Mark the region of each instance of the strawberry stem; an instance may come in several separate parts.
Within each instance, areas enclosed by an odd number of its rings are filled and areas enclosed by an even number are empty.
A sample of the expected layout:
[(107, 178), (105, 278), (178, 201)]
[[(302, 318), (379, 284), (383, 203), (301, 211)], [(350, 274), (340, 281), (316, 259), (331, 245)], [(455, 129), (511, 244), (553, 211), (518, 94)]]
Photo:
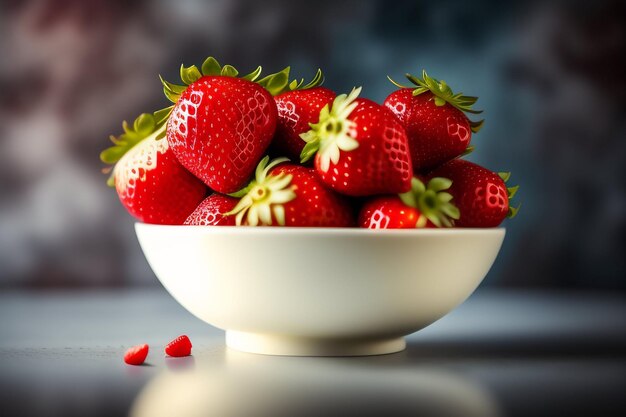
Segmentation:
[[(103, 163), (110, 165), (114, 165), (131, 149), (139, 143), (149, 138), (153, 138), (158, 140), (164, 137), (166, 132), (166, 121), (173, 107), (169, 107), (152, 113), (143, 113), (136, 118), (131, 127), (125, 120), (122, 124), (124, 132), (117, 137), (111, 135), (110, 140), (114, 145), (100, 152), (100, 158)], [(107, 181), (107, 185), (114, 186), (114, 177), (115, 169), (106, 171), (111, 174)]]
[(420, 228), (425, 227), (428, 220), (437, 227), (452, 227), (454, 224), (453, 220), (459, 219), (460, 213), (457, 207), (452, 204), (453, 195), (445, 191), (449, 189), (452, 184), (451, 180), (441, 177), (433, 177), (426, 185), (416, 177), (411, 180), (412, 190), (398, 195), (405, 205), (418, 209), (422, 215), (419, 217), (415, 227)]
[(235, 207), (224, 215), (236, 215), (236, 226), (246, 224), (251, 226), (264, 225), (272, 225), (275, 218), (277, 225), (285, 226), (285, 212), (283, 204), (292, 200), (296, 197), (295, 188), (291, 183), (292, 175), (287, 175), (283, 173), (276, 175), (269, 175), (270, 171), (276, 166), (287, 161), (287, 158), (278, 158), (271, 161), (267, 155), (259, 163), (255, 172), (255, 177), (244, 189), (228, 195), (241, 198)]
[(306, 143), (301, 153), (301, 162), (304, 163), (311, 159), (315, 154), (319, 153), (320, 159), (320, 169), (324, 171), (328, 170), (331, 162), (335, 164), (339, 161), (340, 151), (348, 152), (358, 148), (359, 144), (354, 137), (354, 129), (355, 123), (349, 119), (350, 113), (359, 105), (355, 101), (361, 91), (361, 87), (353, 89), (349, 94), (342, 94), (336, 97), (331, 106), (325, 105), (320, 112), (318, 123), (310, 123), (311, 130), (300, 135), (300, 136)]
[[(406, 86), (394, 81), (391, 77), (387, 76), (391, 83), (400, 88), (412, 88), (413, 97), (429, 91), (434, 95), (433, 102), (438, 106), (443, 106), (447, 103), (460, 110), (467, 113), (478, 114), (482, 113), (482, 110), (475, 110), (471, 107), (478, 101), (478, 97), (470, 96), (466, 96), (461, 93), (454, 93), (450, 87), (445, 81), (436, 79), (429, 76), (424, 69), (422, 72), (422, 78), (416, 77), (408, 73), (404, 75), (411, 82), (412, 86)], [(478, 121), (470, 121), (470, 126), (473, 133), (477, 133), (483, 126), (484, 120)]]

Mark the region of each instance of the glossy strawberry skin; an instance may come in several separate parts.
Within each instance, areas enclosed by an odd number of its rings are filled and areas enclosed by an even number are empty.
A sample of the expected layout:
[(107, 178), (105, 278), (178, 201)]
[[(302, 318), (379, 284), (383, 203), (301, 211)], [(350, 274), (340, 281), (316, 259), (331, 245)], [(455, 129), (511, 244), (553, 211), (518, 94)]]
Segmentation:
[(147, 344), (139, 345), (130, 348), (125, 352), (124, 361), (126, 364), (138, 366), (144, 363), (149, 351), (149, 347)]
[[(365, 203), (361, 209), (358, 220), (358, 226), (362, 228), (377, 229), (409, 229), (416, 228), (416, 224), (422, 215), (418, 209), (405, 205), (398, 196), (381, 196), (373, 199)], [(435, 227), (432, 222), (427, 221), (425, 227)]]
[(287, 157), (294, 161), (298, 161), (305, 143), (299, 135), (310, 129), (309, 124), (318, 122), (321, 109), (326, 105), (332, 102), (336, 95), (333, 91), (323, 87), (317, 87), (304, 90), (296, 90), (283, 93), (275, 97), (278, 113), (278, 122), (275, 135), (272, 144), (272, 149), (275, 154)]
[(354, 101), (358, 104), (349, 117), (355, 124), (354, 138), (359, 142), (358, 148), (347, 152), (342, 151), (336, 164), (331, 162), (329, 170), (325, 171), (321, 168), (321, 158), (319, 152), (315, 158), (315, 166), (322, 181), (335, 191), (351, 196), (366, 196), (380, 194), (390, 194), (406, 192), (411, 186), (412, 168), (407, 137), (403, 128), (396, 117), (386, 108), (368, 99), (359, 98)]
[(471, 138), (471, 128), (469, 120), (462, 111), (447, 103), (442, 106), (437, 106), (434, 101), (434, 95), (428, 91), (413, 97), (412, 88), (402, 88), (389, 95), (384, 102), (385, 106), (395, 114), (404, 126), (409, 142), (413, 167), (416, 173), (422, 172), (461, 155), (468, 148)]
[(167, 132), (167, 139), (174, 153), (182, 165), (216, 192), (227, 193), (237, 191), (245, 185), (270, 143), (275, 131), (277, 120), (277, 109), (273, 98), (264, 88), (250, 81), (226, 76), (204, 76), (187, 87), (181, 94), (168, 121)]
[(455, 204), (460, 209), (460, 217), (456, 222), (456, 227), (495, 227), (501, 224), (508, 214), (509, 208), (509, 202), (506, 185), (499, 175), (476, 164), (460, 159), (454, 159), (431, 172), (430, 177), (440, 176), (452, 179), (452, 185), (448, 191), (453, 195)]
[(194, 211), (189, 216), (183, 224), (188, 225), (219, 226), (235, 226), (235, 216), (224, 216), (224, 214), (232, 210), (238, 202), (237, 198), (227, 196), (216, 193), (214, 193), (202, 201)]
[(165, 138), (157, 141), (153, 138), (147, 138), (133, 147), (119, 160), (114, 169), (116, 191), (122, 204), (132, 216), (145, 223), (178, 225), (183, 223), (187, 217), (203, 199), (207, 192), (207, 188), (203, 183), (182, 167), (174, 155)]
[(168, 356), (175, 357), (185, 357), (191, 355), (192, 345), (187, 335), (181, 335), (167, 344), (165, 348), (165, 352)]
[(296, 198), (283, 204), (285, 211), (285, 226), (298, 227), (349, 227), (354, 226), (354, 217), (352, 208), (346, 198), (326, 188), (317, 176), (313, 168), (290, 164), (282, 164), (272, 170), (270, 175), (277, 175), (281, 173), (292, 176), (291, 184), (295, 187)]

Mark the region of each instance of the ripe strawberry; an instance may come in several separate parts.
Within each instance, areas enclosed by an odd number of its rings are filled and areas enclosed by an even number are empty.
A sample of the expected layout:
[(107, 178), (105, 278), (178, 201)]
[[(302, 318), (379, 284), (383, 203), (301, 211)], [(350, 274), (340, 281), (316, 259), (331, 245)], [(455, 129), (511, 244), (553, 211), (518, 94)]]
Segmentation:
[(451, 227), (454, 219), (459, 219), (459, 210), (451, 203), (452, 195), (444, 191), (451, 186), (451, 181), (445, 178), (432, 178), (426, 186), (417, 178), (413, 178), (411, 191), (398, 195), (378, 197), (365, 203), (360, 212), (358, 223), (360, 227), (374, 229), (383, 229), (437, 227)]
[(191, 353), (192, 345), (187, 335), (181, 335), (167, 344), (165, 348), (165, 353), (172, 357), (182, 357), (189, 356)]
[(507, 217), (515, 217), (519, 208), (510, 207), (509, 200), (516, 194), (518, 187), (507, 188), (505, 182), (509, 178), (510, 173), (497, 174), (471, 162), (460, 159), (454, 159), (431, 172), (431, 176), (439, 176), (448, 178), (453, 181), (449, 191), (454, 197), (454, 201), (460, 211), (460, 217), (455, 224), (460, 227), (496, 227)]
[(130, 348), (125, 352), (124, 359), (124, 363), (131, 365), (139, 365), (143, 364), (148, 354), (149, 350), (149, 346), (147, 344), (138, 345)]
[(131, 215), (143, 222), (161, 224), (181, 224), (202, 200), (208, 191), (205, 185), (181, 166), (165, 140), (156, 140), (165, 133), (165, 124), (150, 114), (141, 114), (130, 127), (125, 121), (123, 127), (125, 132), (117, 138), (110, 136), (114, 145), (101, 153), (102, 162), (115, 165), (108, 184), (115, 187), (121, 202)]
[(464, 112), (477, 114), (482, 112), (471, 109), (472, 105), (477, 101), (477, 97), (464, 96), (460, 93), (454, 94), (446, 83), (429, 77), (424, 70), (422, 80), (407, 73), (406, 77), (417, 87), (407, 87), (399, 84), (389, 78), (392, 83), (401, 89), (390, 94), (384, 101), (384, 105), (396, 114), (405, 128), (409, 141), (413, 166), (416, 173), (429, 169), (465, 153), (471, 152), (471, 147), (468, 151), (472, 132), (477, 133), (482, 126), (483, 121), (475, 122), (469, 120)]
[(253, 226), (262, 225), (272, 225), (302, 227), (316, 226), (321, 227), (348, 227), (353, 225), (354, 221), (351, 207), (345, 198), (325, 188), (316, 175), (314, 169), (292, 164), (277, 165), (289, 160), (285, 158), (278, 158), (269, 163), (269, 157), (265, 157), (258, 165), (255, 178), (247, 187), (234, 195), (242, 198), (230, 214), (236, 214), (236, 224)]
[(192, 212), (184, 223), (186, 225), (224, 226), (235, 226), (235, 216), (224, 216), (224, 214), (232, 210), (236, 205), (239, 200), (233, 197), (226, 196), (216, 193), (214, 193), (201, 202), (199, 206)]
[(202, 72), (195, 66), (181, 68), (181, 78), (186, 85), (180, 86), (163, 81), (165, 94), (174, 104), (167, 126), (167, 140), (180, 163), (215, 191), (229, 193), (240, 189), (245, 184), (270, 143), (275, 131), (277, 120), (277, 107), (269, 90), (282, 90), (287, 83), (285, 71), (267, 77), (257, 83), (253, 82), (260, 75), (260, 68), (242, 78), (236, 78), (237, 70), (228, 65), (221, 67), (215, 59), (207, 58), (202, 66)]
[(322, 181), (336, 191), (353, 196), (364, 196), (377, 194), (407, 192), (411, 186), (412, 169), (407, 138), (403, 128), (395, 116), (387, 109), (368, 99), (356, 99), (362, 88), (356, 88), (348, 95), (344, 94), (337, 96), (331, 105), (326, 105), (320, 113), (319, 122), (311, 125), (311, 130), (300, 135), (306, 143), (301, 155), (301, 161), (305, 162), (315, 155), (315, 167)]
[(285, 92), (275, 97), (278, 111), (278, 123), (272, 144), (273, 152), (298, 160), (306, 142), (301, 139), (300, 135), (310, 130), (310, 125), (318, 122), (321, 109), (333, 101), (336, 95), (333, 91), (323, 87), (315, 87), (322, 81), (321, 72), (318, 71), (318, 76), (309, 85), (313, 87), (305, 86), (300, 89)]

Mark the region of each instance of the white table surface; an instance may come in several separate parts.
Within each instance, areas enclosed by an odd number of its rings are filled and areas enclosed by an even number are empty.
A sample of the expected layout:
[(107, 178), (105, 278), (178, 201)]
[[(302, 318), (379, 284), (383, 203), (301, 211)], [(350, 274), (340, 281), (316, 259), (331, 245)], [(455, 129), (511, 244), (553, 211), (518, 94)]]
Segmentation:
[[(287, 416), (332, 415), (517, 416), (626, 416), (626, 299), (620, 295), (556, 292), (479, 290), (453, 313), (427, 328), (408, 337), (408, 350), (397, 354), (360, 358), (310, 358), (274, 357), (240, 353), (225, 349), (223, 332), (201, 322), (178, 305), (164, 290), (151, 288), (128, 291), (81, 292), (3, 292), (0, 296), (0, 416), (146, 416)], [(185, 332), (194, 344), (193, 357), (182, 359), (164, 359), (163, 346), (171, 339)], [(146, 367), (129, 367), (122, 362), (123, 351), (130, 345), (149, 342), (151, 350)]]

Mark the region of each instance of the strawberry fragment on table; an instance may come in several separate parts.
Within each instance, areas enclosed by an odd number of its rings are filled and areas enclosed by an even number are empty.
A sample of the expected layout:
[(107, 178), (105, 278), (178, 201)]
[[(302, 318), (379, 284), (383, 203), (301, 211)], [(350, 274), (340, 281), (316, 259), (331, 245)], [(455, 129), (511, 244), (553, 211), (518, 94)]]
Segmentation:
[(302, 78), (290, 79), (290, 67), (263, 77), (261, 66), (243, 76), (232, 65), (223, 65), (210, 56), (199, 66), (180, 67), (180, 84), (161, 80), (163, 91), (171, 106), (136, 118), (133, 124), (123, 123), (124, 134), (110, 137), (114, 145), (101, 153), (101, 160), (109, 165), (104, 171), (110, 174), (109, 185), (114, 186), (122, 204), (132, 216), (142, 222), (160, 224), (210, 226), (360, 227), (369, 229), (464, 227), (497, 227), (507, 217), (514, 217), (519, 207), (510, 204), (519, 187), (507, 187), (508, 173), (498, 174), (462, 158), (472, 152), (471, 139), (483, 126), (483, 120), (470, 120), (466, 114), (480, 114), (473, 107), (478, 98), (454, 92), (446, 82), (432, 77), (423, 70), (421, 78), (406, 74), (411, 85), (403, 85), (389, 79), (397, 88), (380, 104), (363, 97), (361, 86), (341, 95), (320, 85), (325, 81), (320, 69), (308, 83)]
[(138, 365), (142, 365), (147, 357), (149, 351), (149, 347), (146, 343), (141, 345), (138, 345), (130, 348), (126, 351), (124, 357), (124, 361), (126, 364), (138, 366)]
[(185, 357), (191, 354), (192, 345), (190, 339), (185, 335), (181, 335), (167, 344), (165, 348), (165, 352), (168, 356), (175, 357)]

